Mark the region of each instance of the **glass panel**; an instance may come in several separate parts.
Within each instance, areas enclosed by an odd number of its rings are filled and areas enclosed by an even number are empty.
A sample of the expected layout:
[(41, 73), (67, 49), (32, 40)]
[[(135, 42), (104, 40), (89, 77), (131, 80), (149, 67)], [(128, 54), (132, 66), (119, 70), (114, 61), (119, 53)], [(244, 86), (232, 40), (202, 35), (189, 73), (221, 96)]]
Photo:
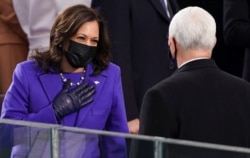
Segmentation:
[[(246, 148), (198, 142), (172, 139), (167, 139), (159, 137), (152, 137), (140, 135), (133, 135), (120, 133), (68, 127), (48, 124), (2, 119), (0, 119), (0, 158), (7, 158), (11, 157), (16, 158), (99, 158), (100, 156), (110, 158), (121, 158), (126, 157), (133, 158), (246, 158), (250, 158), (250, 149)], [(118, 147), (117, 142), (121, 142), (126, 140), (127, 151), (124, 146)]]
[(231, 146), (215, 144), (200, 142), (182, 140), (172, 139), (168, 139), (157, 137), (151, 137), (151, 140), (141, 140), (137, 138), (133, 139), (130, 149), (130, 158), (250, 158), (250, 149), (247, 148)]
[(170, 144), (164, 144), (164, 147), (163, 158), (244, 158), (244, 157), (246, 158), (250, 156), (250, 154), (247, 153), (237, 152), (237, 150), (224, 150), (209, 148), (201, 147), (197, 147), (190, 145), (184, 145), (174, 144), (168, 143)]
[(167, 139), (164, 144), (162, 158), (213, 158), (249, 158), (250, 156), (250, 150), (246, 148), (236, 147), (224, 145), (206, 143), (190, 141), (181, 140)]
[[(0, 124), (0, 129), (1, 127), (0, 134), (1, 154), (1, 158), (3, 154), (5, 157), (24, 158), (46, 158), (51, 157), (51, 129), (42, 128), (36, 127), (23, 126), (6, 124)], [(10, 155), (12, 156), (7, 156)]]
[(63, 127), (59, 129), (58, 128), (60, 140), (60, 150), (59, 152), (61, 157), (63, 156), (73, 158), (126, 158), (127, 156), (127, 152), (126, 148), (125, 137), (121, 133), (109, 132), (93, 130), (85, 129), (73, 128), (75, 129), (68, 127)]
[(60, 130), (59, 133), (59, 145), (60, 143), (59, 153), (60, 157), (71, 158), (91, 158), (98, 157), (94, 155), (100, 155), (99, 150), (97, 150), (95, 149), (99, 147), (98, 143), (99, 137), (97, 134), (87, 134), (80, 132), (73, 132), (64, 130)]

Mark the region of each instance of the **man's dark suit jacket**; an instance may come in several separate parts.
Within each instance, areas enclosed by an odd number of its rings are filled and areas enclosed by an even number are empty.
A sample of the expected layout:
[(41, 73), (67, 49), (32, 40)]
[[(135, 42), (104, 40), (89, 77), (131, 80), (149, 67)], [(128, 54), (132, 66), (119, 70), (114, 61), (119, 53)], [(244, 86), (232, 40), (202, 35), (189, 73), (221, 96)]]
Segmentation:
[[(159, 0), (104, 0), (101, 4), (93, 3), (92, 7), (100, 6), (99, 10), (104, 17), (106, 19), (112, 43), (112, 50), (113, 62), (117, 64), (121, 67), (124, 93), (128, 121), (140, 117), (138, 116), (143, 96), (146, 90), (158, 82), (171, 75), (177, 65), (169, 58), (168, 37), (168, 27), (171, 19), (168, 17)], [(171, 5), (175, 13), (178, 7), (175, 0), (170, 0)]]
[(170, 77), (157, 84), (148, 90), (144, 97), (140, 119), (140, 134), (154, 136), (205, 142), (246, 147), (250, 147), (250, 84), (242, 79), (238, 78), (220, 70), (216, 65), (214, 61), (210, 59), (201, 59), (187, 63), (180, 68)]
[(236, 47), (238, 49), (235, 52), (238, 56), (243, 58), (244, 53), (245, 53), (243, 69), (243, 78), (250, 82), (250, 29), (250, 1), (248, 0), (224, 0), (224, 6), (223, 11), (224, 9), (223, 20), (224, 38), (227, 45), (230, 46)]

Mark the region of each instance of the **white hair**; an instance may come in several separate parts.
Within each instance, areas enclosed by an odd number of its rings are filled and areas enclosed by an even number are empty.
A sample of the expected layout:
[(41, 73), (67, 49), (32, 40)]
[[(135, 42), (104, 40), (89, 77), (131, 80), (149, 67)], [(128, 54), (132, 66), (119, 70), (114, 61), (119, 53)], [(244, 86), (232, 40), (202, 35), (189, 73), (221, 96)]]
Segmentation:
[(183, 49), (210, 49), (212, 50), (214, 46), (216, 38), (216, 24), (214, 19), (208, 12), (203, 9), (199, 7), (187, 7), (179, 11), (173, 18), (170, 24), (169, 29), (169, 37), (175, 39)]

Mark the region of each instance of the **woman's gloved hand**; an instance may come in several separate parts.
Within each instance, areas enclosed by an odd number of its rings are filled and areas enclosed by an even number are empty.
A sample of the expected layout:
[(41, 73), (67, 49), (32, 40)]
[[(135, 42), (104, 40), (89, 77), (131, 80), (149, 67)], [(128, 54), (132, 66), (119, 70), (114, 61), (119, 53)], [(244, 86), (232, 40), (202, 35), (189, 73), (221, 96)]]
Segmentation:
[(63, 89), (58, 93), (53, 102), (53, 106), (56, 117), (59, 122), (63, 117), (72, 113), (87, 105), (91, 102), (93, 101), (93, 96), (95, 92), (95, 88), (94, 86), (89, 84), (90, 83), (85, 83), (79, 86), (72, 90), (68, 90), (70, 89), (70, 85), (69, 82), (65, 82), (67, 83), (64, 83)]

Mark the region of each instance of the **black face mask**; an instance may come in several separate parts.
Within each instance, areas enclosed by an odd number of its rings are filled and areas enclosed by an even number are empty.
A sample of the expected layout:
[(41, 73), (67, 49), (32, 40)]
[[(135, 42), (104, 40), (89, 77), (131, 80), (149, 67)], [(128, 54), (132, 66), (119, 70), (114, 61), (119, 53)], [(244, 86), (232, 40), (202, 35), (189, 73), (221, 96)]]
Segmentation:
[(76, 68), (80, 68), (85, 66), (91, 61), (92, 61), (96, 53), (97, 47), (93, 46), (89, 46), (79, 43), (75, 42), (71, 40), (70, 39), (69, 47), (65, 55), (67, 60), (72, 67)]

